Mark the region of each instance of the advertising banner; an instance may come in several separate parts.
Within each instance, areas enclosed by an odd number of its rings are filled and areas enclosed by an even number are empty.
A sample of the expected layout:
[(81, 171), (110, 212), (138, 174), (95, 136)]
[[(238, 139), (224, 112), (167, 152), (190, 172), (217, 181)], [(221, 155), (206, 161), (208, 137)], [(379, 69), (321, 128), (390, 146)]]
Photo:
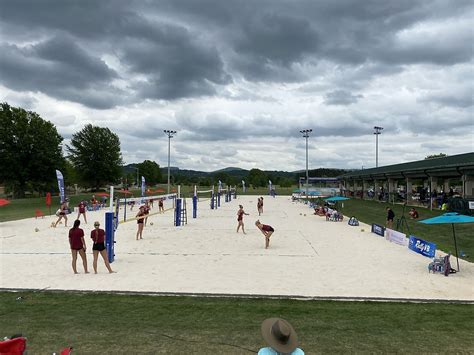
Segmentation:
[(145, 179), (143, 175), (141, 178), (141, 196), (144, 197), (145, 195)]
[(383, 237), (384, 236), (385, 228), (385, 227), (379, 225), (374, 223), (372, 226), (371, 232)]
[(436, 245), (437, 244), (428, 242), (411, 235), (409, 238), (409, 243), (408, 248), (413, 251), (427, 257), (431, 258), (435, 257)]
[(56, 170), (56, 173), (58, 184), (60, 198), (60, 202), (63, 203), (65, 200), (65, 196), (64, 179), (62, 173), (58, 170)]
[(409, 245), (408, 244), (408, 239), (406, 238), (406, 234), (387, 228), (386, 231), (386, 239), (397, 244), (405, 246)]
[(245, 181), (243, 180), (242, 181), (242, 185), (243, 191), (245, 194), (246, 190)]

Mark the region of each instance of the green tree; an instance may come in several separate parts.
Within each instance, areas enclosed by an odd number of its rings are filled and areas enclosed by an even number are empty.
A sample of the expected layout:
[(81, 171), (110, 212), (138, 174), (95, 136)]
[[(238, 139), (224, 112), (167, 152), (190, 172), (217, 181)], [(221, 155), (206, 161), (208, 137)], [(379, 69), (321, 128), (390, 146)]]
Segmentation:
[(154, 161), (146, 160), (141, 163), (137, 164), (136, 166), (139, 170), (139, 175), (145, 177), (146, 184), (149, 185), (153, 185), (157, 184), (161, 182), (162, 176), (161, 171), (159, 165)]
[(36, 113), (13, 107), (4, 102), (0, 106), (0, 181), (3, 181), (8, 189), (13, 192), (14, 197), (20, 198), (24, 196), (27, 188), (42, 192), (50, 189), (54, 184), (56, 176), (55, 169), (62, 169), (63, 163), (62, 148), (61, 144), (63, 139), (58, 133), (55, 126), (50, 122), (43, 119)]
[(264, 187), (268, 185), (268, 175), (263, 171), (259, 169), (251, 169), (246, 180), (255, 187)]
[(448, 155), (444, 153), (438, 153), (440, 154), (435, 154), (426, 156), (425, 159), (425, 160), (430, 159), (445, 157), (449, 156)]
[(114, 183), (120, 178), (122, 161), (119, 137), (108, 129), (95, 126), (88, 124), (83, 129), (72, 135), (71, 146), (66, 146), (70, 154), (69, 157), (84, 185), (96, 188), (96, 189), (108, 183)]

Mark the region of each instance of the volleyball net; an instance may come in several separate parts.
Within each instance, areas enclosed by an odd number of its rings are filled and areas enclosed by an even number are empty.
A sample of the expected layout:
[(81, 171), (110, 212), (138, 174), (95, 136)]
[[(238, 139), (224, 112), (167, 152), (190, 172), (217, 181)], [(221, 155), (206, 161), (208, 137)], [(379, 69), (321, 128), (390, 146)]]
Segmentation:
[(150, 210), (147, 217), (158, 214), (168, 212), (166, 211), (174, 210), (176, 203), (177, 196), (176, 192), (171, 194), (168, 194), (149, 196), (116, 199), (115, 212), (115, 216), (117, 223), (122, 223), (135, 220), (137, 219), (136, 215), (138, 212), (141, 205), (148, 205)]

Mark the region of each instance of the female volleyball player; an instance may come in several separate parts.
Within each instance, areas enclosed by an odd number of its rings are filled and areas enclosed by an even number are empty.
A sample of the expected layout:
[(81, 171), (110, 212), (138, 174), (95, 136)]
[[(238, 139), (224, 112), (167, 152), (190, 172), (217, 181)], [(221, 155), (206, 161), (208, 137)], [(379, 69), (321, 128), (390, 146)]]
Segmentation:
[(105, 231), (102, 229), (100, 229), (100, 224), (97, 220), (94, 224), (94, 230), (91, 231), (91, 238), (93, 241), (93, 266), (95, 274), (97, 274), (97, 265), (99, 253), (100, 253), (104, 261), (105, 265), (109, 272), (109, 273), (113, 273), (113, 270), (112, 270), (108, 260), (108, 257), (105, 245)]
[(237, 219), (238, 223), (237, 232), (238, 233), (241, 226), (242, 228), (243, 234), (246, 234), (244, 228), (243, 217), (244, 215), (248, 215), (250, 214), (246, 213), (245, 212), (242, 205), (239, 205), (239, 209), (237, 213)]
[(269, 225), (262, 224), (258, 219), (255, 223), (255, 224), (259, 229), (265, 237), (265, 248), (266, 250), (269, 246), (270, 238), (274, 231), (273, 227), (272, 227)]
[(137, 224), (138, 228), (136, 235), (136, 240), (143, 239), (142, 236), (143, 229), (144, 225), (144, 219), (145, 215), (144, 206), (140, 206), (138, 214), (136, 216), (137, 220)]
[(78, 274), (76, 267), (77, 257), (77, 253), (81, 256), (85, 273), (89, 273), (87, 268), (86, 245), (84, 239), (84, 232), (80, 227), (79, 229), (80, 224), (80, 220), (75, 220), (73, 227), (69, 231), (69, 239), (70, 247), (72, 255), (72, 266), (74, 274)]

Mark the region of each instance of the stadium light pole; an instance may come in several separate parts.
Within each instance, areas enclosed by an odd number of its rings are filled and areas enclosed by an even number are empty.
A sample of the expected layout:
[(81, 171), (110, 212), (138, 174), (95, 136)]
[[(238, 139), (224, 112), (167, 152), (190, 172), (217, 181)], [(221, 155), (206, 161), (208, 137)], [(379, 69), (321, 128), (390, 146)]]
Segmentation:
[(376, 169), (378, 166), (378, 135), (380, 135), (382, 130), (383, 130), (383, 127), (374, 126), (374, 135), (376, 135)]
[(301, 130), (300, 132), (306, 140), (306, 198), (308, 195), (308, 185), (309, 181), (308, 166), (308, 143), (309, 133), (313, 132), (312, 131), (312, 129), (304, 129), (306, 130)]
[(168, 170), (167, 189), (167, 193), (170, 194), (170, 141), (173, 136), (177, 133), (177, 131), (169, 130), (164, 130), (164, 132), (168, 137)]

